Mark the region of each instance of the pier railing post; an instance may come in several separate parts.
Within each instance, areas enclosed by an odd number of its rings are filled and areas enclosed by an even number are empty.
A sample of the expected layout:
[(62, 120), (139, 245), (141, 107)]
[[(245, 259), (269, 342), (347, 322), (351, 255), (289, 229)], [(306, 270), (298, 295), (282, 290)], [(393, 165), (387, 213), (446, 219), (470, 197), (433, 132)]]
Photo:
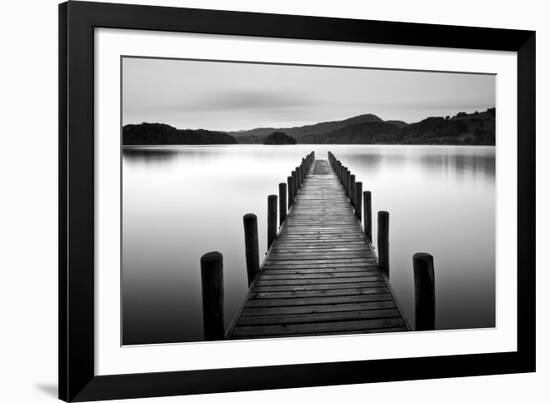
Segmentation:
[(287, 187), (286, 183), (279, 183), (279, 225), (281, 226), (285, 220), (286, 219), (287, 211)]
[(292, 176), (288, 176), (290, 177), (287, 177), (288, 197), (288, 208), (289, 210), (294, 201), (294, 179)]
[(355, 190), (355, 180), (356, 178), (354, 174), (353, 174), (351, 175), (350, 176), (350, 184), (349, 197), (350, 203), (354, 208), (355, 206), (355, 196), (354, 198)]
[(244, 231), (245, 239), (245, 249), (248, 284), (249, 286), (257, 274), (260, 270), (259, 259), (259, 247), (258, 236), (257, 215), (249, 213), (243, 216)]
[(349, 193), (349, 171), (347, 167), (345, 167), (344, 172), (344, 187), (346, 195), (350, 194)]
[(378, 211), (378, 262), (380, 270), (389, 278), (389, 213), (386, 211)]
[(297, 171), (295, 170), (291, 173), (293, 180), (293, 199), (295, 199), (297, 195), (297, 193), (299, 186), (298, 182)]
[(204, 340), (220, 340), (224, 338), (224, 315), (223, 304), (224, 300), (223, 277), (223, 257), (221, 253), (217, 252), (210, 252), (203, 255), (200, 260), (201, 268), (202, 298), (203, 320)]
[(363, 193), (364, 215), (363, 221), (364, 225), (364, 230), (367, 238), (372, 244), (372, 213), (371, 194), (370, 190)]
[(415, 330), (435, 330), (435, 289), (434, 272), (433, 257), (427, 253), (415, 253), (413, 256), (413, 263), (415, 290)]
[(269, 195), (268, 198), (268, 207), (267, 205), (268, 211), (267, 219), (268, 221), (267, 246), (268, 250), (276, 238), (277, 230), (277, 195)]
[(355, 214), (359, 220), (360, 222), (362, 218), (362, 198), (363, 194), (362, 189), (362, 182), (356, 182), (355, 185), (355, 192), (354, 190), (355, 201), (354, 205), (355, 209)]

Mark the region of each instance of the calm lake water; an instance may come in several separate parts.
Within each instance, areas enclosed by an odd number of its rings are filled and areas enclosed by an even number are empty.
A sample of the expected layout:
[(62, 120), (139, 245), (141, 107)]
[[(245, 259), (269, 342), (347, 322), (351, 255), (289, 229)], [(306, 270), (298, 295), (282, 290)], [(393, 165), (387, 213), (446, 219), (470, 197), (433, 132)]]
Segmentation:
[(373, 217), (379, 209), (390, 211), (390, 282), (407, 317), (414, 325), (414, 307), (412, 255), (419, 251), (432, 253), (435, 264), (437, 317), (436, 328), (444, 329), (494, 327), (495, 321), (495, 147), (319, 145), (273, 146), (253, 145), (123, 147), (123, 263), (122, 282), (123, 344), (140, 344), (202, 340), (200, 256), (208, 251), (219, 250), (224, 256), (225, 318), (227, 326), (240, 306), (247, 290), (242, 215), (251, 212), (258, 216), (261, 257), (266, 250), (267, 194), (277, 194), (278, 187), (309, 151), (316, 151), (316, 159), (325, 159), (329, 149), (362, 181), (364, 190), (372, 190)]

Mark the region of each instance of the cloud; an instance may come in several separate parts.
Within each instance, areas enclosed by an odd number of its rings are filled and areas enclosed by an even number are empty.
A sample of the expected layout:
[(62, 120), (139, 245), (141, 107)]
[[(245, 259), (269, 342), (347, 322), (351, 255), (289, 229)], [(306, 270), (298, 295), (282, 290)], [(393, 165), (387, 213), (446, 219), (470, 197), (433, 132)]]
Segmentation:
[(262, 91), (232, 90), (227, 90), (223, 91), (216, 91), (201, 95), (191, 100), (185, 100), (167, 105), (158, 106), (162, 109), (193, 111), (195, 112), (206, 111), (216, 111), (221, 110), (225, 111), (260, 110), (282, 110), (290, 108), (301, 108), (316, 104), (316, 102), (305, 97), (294, 94), (288, 94)]

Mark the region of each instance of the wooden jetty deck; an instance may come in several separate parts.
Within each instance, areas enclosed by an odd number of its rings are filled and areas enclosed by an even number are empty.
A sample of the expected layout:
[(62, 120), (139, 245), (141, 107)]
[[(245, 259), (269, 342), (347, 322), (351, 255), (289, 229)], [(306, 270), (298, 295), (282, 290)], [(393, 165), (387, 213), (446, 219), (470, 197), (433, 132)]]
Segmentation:
[(366, 236), (342, 185), (328, 160), (314, 160), (304, 176), (303, 184), (295, 196), (292, 207), (271, 246), (261, 269), (250, 284), (250, 288), (242, 307), (226, 335), (228, 339), (279, 337), (314, 335), (405, 331), (410, 329), (407, 320), (399, 308), (386, 277), (380, 269), (371, 242)]

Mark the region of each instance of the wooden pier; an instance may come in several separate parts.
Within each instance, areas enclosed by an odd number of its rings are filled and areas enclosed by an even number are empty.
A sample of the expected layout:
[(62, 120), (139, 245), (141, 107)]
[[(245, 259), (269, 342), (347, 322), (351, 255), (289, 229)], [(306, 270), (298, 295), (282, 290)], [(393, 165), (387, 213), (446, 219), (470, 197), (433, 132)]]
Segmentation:
[[(381, 270), (371, 242), (362, 228), (361, 216), (365, 222), (364, 229), (371, 228), (370, 205), (370, 192), (364, 192), (369, 204), (362, 215), (362, 183), (357, 183), (333, 155), (329, 154), (329, 160), (315, 160), (312, 152), (288, 179), (289, 208), (288, 212), (280, 202), (280, 208), (285, 217), (277, 234), (270, 228), (269, 251), (261, 267), (254, 261), (254, 251), (248, 248), (255, 242), (247, 240), (247, 265), (252, 262), (248, 268), (250, 288), (242, 307), (224, 337), (229, 339), (279, 337), (313, 335), (391, 332), (410, 330), (409, 324), (400, 309), (389, 285), (386, 269)], [(247, 227), (247, 217), (245, 217), (245, 232), (253, 232), (255, 227)], [(277, 223), (271, 212), (267, 222)], [(273, 210), (276, 202), (271, 200), (269, 210)]]

